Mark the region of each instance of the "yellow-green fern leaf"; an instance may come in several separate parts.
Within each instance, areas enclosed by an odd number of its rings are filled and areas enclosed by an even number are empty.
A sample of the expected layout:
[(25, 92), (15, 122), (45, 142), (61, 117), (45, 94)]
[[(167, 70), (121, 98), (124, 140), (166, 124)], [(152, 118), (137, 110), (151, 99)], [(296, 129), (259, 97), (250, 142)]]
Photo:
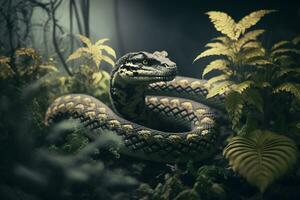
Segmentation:
[(232, 57), (234, 56), (232, 50), (227, 48), (227, 47), (223, 46), (225, 47), (211, 48), (206, 50), (197, 56), (194, 60), (194, 62), (201, 58), (209, 56), (214, 56), (223, 55), (228, 57)]
[(77, 34), (77, 35), (82, 42), (83, 43), (88, 47), (92, 46), (91, 40), (85, 36), (83, 35)]
[(220, 60), (215, 60), (208, 64), (205, 68), (202, 74), (202, 76), (204, 76), (210, 72), (214, 70), (225, 71), (231, 70), (228, 68), (229, 62), (225, 60), (219, 59)]
[(242, 47), (245, 49), (253, 48), (257, 48), (258, 49), (262, 47), (262, 44), (260, 42), (254, 41), (252, 41), (247, 43)]
[(236, 23), (235, 22), (229, 15), (223, 12), (215, 11), (211, 11), (206, 13), (209, 17), (215, 28), (222, 33), (230, 38), (230, 39), (235, 40), (237, 39), (235, 32)]
[(110, 57), (106, 56), (102, 56), (102, 60), (103, 60), (109, 64), (113, 67), (114, 67), (115, 63)]
[(239, 123), (239, 121), (242, 115), (242, 111), (244, 106), (244, 102), (242, 97), (239, 93), (232, 91), (226, 97), (225, 101), (225, 105), (227, 112), (228, 112), (232, 122), (233, 128), (235, 128)]
[(220, 75), (219, 75), (212, 78), (207, 81), (209, 85), (210, 84), (216, 83), (220, 81), (224, 81), (229, 79), (229, 76), (224, 74)]
[(108, 38), (104, 38), (99, 40), (94, 44), (97, 46), (102, 46), (106, 41), (110, 41), (109, 40)]
[(288, 82), (286, 83), (284, 83), (280, 85), (274, 89), (274, 93), (285, 92), (287, 92), (293, 94), (296, 98), (300, 100), (300, 84)]
[(98, 47), (100, 48), (98, 49), (106, 51), (107, 53), (108, 54), (114, 57), (115, 58), (116, 58), (116, 54), (114, 50), (114, 49), (109, 46), (105, 45), (102, 45)]
[(214, 38), (213, 37), (212, 41), (217, 41), (222, 42), (222, 43), (227, 45), (231, 42), (229, 38), (225, 36), (222, 36)]
[(269, 61), (262, 58), (254, 57), (254, 59), (248, 59), (245, 63), (248, 65), (256, 66), (259, 65), (257, 66), (265, 65), (269, 65), (273, 64), (273, 63)]
[(236, 42), (236, 46), (237, 50), (239, 50), (247, 43), (251, 41), (256, 41), (258, 37), (264, 33), (266, 31), (262, 29), (257, 29), (259, 30), (255, 30), (247, 32), (247, 33)]
[(247, 80), (249, 81), (245, 81), (241, 83), (232, 85), (231, 89), (232, 87), (232, 91), (233, 90), (239, 93), (240, 94), (241, 94), (247, 89), (251, 87), (254, 83), (253, 81)]
[(244, 34), (246, 30), (256, 24), (260, 19), (266, 15), (275, 11), (276, 10), (261, 10), (253, 12), (248, 15), (244, 17), (237, 23), (236, 28), (236, 37), (238, 37), (241, 35), (239, 34)]
[(220, 82), (216, 84), (215, 84), (210, 88), (206, 97), (209, 98), (213, 97), (217, 95), (221, 95), (225, 93), (230, 90), (230, 86), (234, 83), (230, 81), (222, 81), (224, 82)]
[(271, 50), (274, 50), (285, 45), (290, 44), (290, 41), (289, 41), (283, 40), (285, 41), (281, 41), (276, 43), (272, 46)]
[(255, 58), (259, 58), (260, 60), (263, 56), (264, 58), (265, 52), (266, 51), (262, 48), (256, 48), (252, 49), (248, 49), (244, 51), (243, 50), (243, 55), (245, 63), (249, 63), (247, 62), (255, 60)]
[(297, 146), (293, 141), (285, 136), (276, 134), (269, 131), (257, 130), (245, 137), (237, 136), (232, 138), (228, 145), (224, 148), (223, 155), (229, 160), (229, 164), (232, 168), (232, 169), (240, 174), (251, 184), (259, 188), (260, 192), (264, 192), (269, 185), (279, 178), (286, 174), (293, 166), (297, 160)]
[(88, 51), (88, 49), (84, 47), (85, 48), (79, 48), (74, 52), (67, 58), (67, 62), (71, 60), (72, 60), (80, 58), (85, 55)]
[(299, 54), (300, 56), (300, 51), (296, 49), (290, 48), (281, 48), (279, 49), (274, 49), (276, 50), (272, 51), (271, 56), (274, 57), (278, 54), (291, 53)]

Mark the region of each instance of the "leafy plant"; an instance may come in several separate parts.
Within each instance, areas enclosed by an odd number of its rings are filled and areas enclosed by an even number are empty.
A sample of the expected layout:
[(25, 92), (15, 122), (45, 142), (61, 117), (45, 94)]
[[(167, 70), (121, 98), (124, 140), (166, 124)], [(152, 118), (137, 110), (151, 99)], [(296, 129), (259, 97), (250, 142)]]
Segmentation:
[[(299, 120), (299, 116), (295, 115), (295, 110), (299, 103), (300, 86), (299, 81), (299, 59), (297, 56), (300, 52), (295, 46), (297, 39), (280, 41), (276, 43), (269, 49), (265, 49), (262, 44), (257, 38), (266, 31), (263, 29), (247, 31), (254, 25), (264, 16), (275, 11), (273, 10), (260, 10), (251, 13), (236, 23), (227, 13), (213, 11), (207, 13), (211, 21), (217, 30), (223, 34), (223, 36), (215, 38), (205, 46), (209, 48), (197, 56), (194, 61), (209, 56), (221, 56), (221, 58), (212, 61), (204, 68), (202, 77), (209, 76), (208, 83), (212, 85), (208, 89), (207, 98), (212, 98), (218, 95), (225, 95), (225, 106), (232, 123), (232, 128), (238, 136), (234, 137), (224, 149), (224, 154), (232, 168), (246, 178), (248, 182), (258, 187), (262, 193), (272, 182), (286, 173), (295, 162), (297, 157), (297, 149), (295, 143), (287, 137), (276, 134), (278, 132), (289, 135), (288, 131), (292, 123), (295, 127), (295, 121)], [(269, 163), (274, 163), (273, 167), (269, 167)], [(262, 129), (267, 131), (259, 131)]]
[(67, 61), (68, 61), (84, 57), (88, 57), (88, 60), (93, 61), (96, 66), (98, 67), (102, 61), (104, 61), (108, 63), (112, 66), (114, 66), (114, 62), (110, 57), (103, 54), (103, 51), (107, 52), (106, 53), (114, 58), (116, 58), (116, 56), (115, 51), (109, 46), (103, 44), (110, 39), (105, 38), (99, 40), (94, 44), (92, 44), (91, 40), (88, 38), (82, 35), (78, 34), (79, 39), (87, 46), (79, 48), (68, 57)]
[(229, 164), (233, 170), (239, 172), (242, 176), (246, 178), (248, 182), (258, 187), (263, 193), (269, 185), (274, 181), (288, 172), (296, 162), (297, 158), (297, 147), (293, 141), (285, 136), (280, 135), (267, 131), (256, 130), (250, 134), (245, 137), (237, 136), (232, 138), (231, 140), (224, 150), (224, 156), (229, 160)]

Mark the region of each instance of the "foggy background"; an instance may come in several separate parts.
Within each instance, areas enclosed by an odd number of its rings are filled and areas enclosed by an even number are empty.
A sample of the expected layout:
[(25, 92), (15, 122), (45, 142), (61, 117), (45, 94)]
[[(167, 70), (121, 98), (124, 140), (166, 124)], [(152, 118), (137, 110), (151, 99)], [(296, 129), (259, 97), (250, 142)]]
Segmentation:
[[(142, 50), (147, 51), (166, 50), (172, 60), (178, 64), (179, 74), (184, 76), (199, 77), (203, 68), (209, 61), (209, 59), (205, 59), (192, 63), (193, 59), (201, 52), (205, 49), (204, 46), (212, 38), (220, 35), (214, 28), (205, 12), (214, 10), (226, 12), (230, 15), (237, 21), (251, 12), (261, 9), (275, 9), (279, 12), (269, 14), (262, 19), (254, 28), (265, 28), (267, 31), (262, 38), (267, 46), (278, 40), (289, 39), (300, 33), (300, 1), (282, 0), (263, 1), (261, 0), (245, 0), (241, 1), (235, 0), (179, 0), (175, 1), (165, 0), (91, 0), (90, 11), (90, 36), (93, 42), (104, 37), (110, 38), (109, 44), (115, 49), (118, 57), (129, 52)], [(67, 5), (68, 1), (64, 1), (62, 6), (59, 9), (57, 17), (60, 24), (65, 25), (66, 30), (68, 29), (69, 15)], [(43, 20), (40, 15), (34, 15), (37, 21)]]

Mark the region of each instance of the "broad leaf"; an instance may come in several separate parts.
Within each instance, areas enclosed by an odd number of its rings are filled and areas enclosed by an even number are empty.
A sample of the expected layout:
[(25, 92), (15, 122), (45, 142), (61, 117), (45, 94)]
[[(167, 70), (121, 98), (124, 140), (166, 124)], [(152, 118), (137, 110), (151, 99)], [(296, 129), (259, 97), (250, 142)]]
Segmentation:
[(258, 187), (261, 192), (264, 192), (269, 185), (282, 176), (287, 173), (296, 162), (297, 158), (297, 146), (292, 140), (284, 136), (267, 131), (257, 130), (245, 137), (237, 136), (233, 138), (225, 148), (223, 154), (229, 161), (229, 165), (242, 176), (246, 178), (249, 183)]

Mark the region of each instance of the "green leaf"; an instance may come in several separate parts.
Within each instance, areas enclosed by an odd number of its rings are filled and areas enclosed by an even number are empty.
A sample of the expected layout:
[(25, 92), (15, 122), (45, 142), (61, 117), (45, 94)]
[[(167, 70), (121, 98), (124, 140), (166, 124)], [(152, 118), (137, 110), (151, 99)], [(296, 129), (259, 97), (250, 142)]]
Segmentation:
[(232, 89), (240, 94), (241, 94), (252, 85), (255, 83), (253, 81), (247, 80), (249, 81), (245, 81), (241, 83), (233, 85), (232, 88)]
[(209, 98), (213, 97), (217, 95), (221, 95), (228, 91), (229, 91), (230, 88), (229, 87), (234, 83), (230, 81), (225, 81), (215, 84), (210, 88), (206, 97)]
[(231, 70), (228, 67), (229, 62), (225, 60), (219, 59), (220, 60), (215, 60), (208, 64), (205, 68), (202, 74), (202, 76), (204, 76), (210, 72), (214, 70), (225, 71)]
[(250, 89), (252, 88), (245, 90), (244, 94), (243, 92), (243, 96), (244, 102), (245, 100), (248, 104), (253, 105), (262, 113), (263, 113), (263, 99), (258, 90), (254, 89)]
[(114, 67), (115, 63), (110, 57), (106, 56), (103, 55), (102, 57), (102, 61), (103, 60), (108, 63), (113, 67)]
[(223, 154), (229, 161), (229, 165), (249, 182), (249, 183), (258, 187), (261, 192), (264, 192), (269, 185), (279, 178), (286, 174), (296, 162), (297, 158), (297, 146), (292, 140), (284, 136), (267, 131), (257, 130), (245, 137), (238, 136), (234, 137), (224, 149)]
[(67, 62), (71, 60), (77, 59), (83, 56), (87, 53), (87, 48), (79, 48), (74, 52), (67, 58)]
[(199, 59), (204, 57), (211, 56), (215, 56), (222, 55), (230, 57), (233, 57), (233, 53), (232, 50), (227, 47), (223, 46), (225, 47), (211, 48), (206, 50), (197, 56), (194, 60), (194, 62)]
[(115, 58), (116, 58), (116, 54), (114, 50), (114, 49), (109, 46), (105, 45), (103, 45), (99, 46), (100, 49), (106, 51), (107, 53)]
[(254, 25), (258, 22), (259, 22), (261, 18), (270, 13), (275, 12), (275, 10), (261, 10), (253, 12), (248, 15), (244, 17), (237, 23), (236, 28), (236, 32), (237, 38), (241, 35), (239, 34), (244, 34), (246, 30), (253, 26)]
[(211, 84), (221, 81), (228, 80), (229, 78), (229, 76), (227, 75), (221, 74), (223, 75), (216, 76), (212, 78), (207, 81), (209, 83), (207, 84)]
[(95, 43), (96, 46), (100, 46), (106, 42), (106, 41), (110, 41), (109, 40), (108, 38), (104, 38), (99, 40)]
[(225, 101), (225, 105), (226, 109), (229, 114), (230, 117), (232, 121), (233, 128), (237, 126), (242, 115), (242, 111), (244, 106), (244, 102), (242, 97), (238, 92), (232, 91), (226, 97)]
[(285, 92), (287, 92), (293, 94), (296, 98), (300, 100), (300, 84), (288, 82), (286, 83), (284, 83), (280, 85), (274, 89), (274, 93)]
[(239, 51), (246, 43), (247, 43), (251, 41), (256, 41), (258, 37), (264, 33), (266, 31), (262, 29), (258, 29), (260, 30), (255, 30), (247, 32), (247, 33), (236, 42), (236, 46)]
[(300, 55), (300, 51), (296, 49), (288, 48), (283, 48), (279, 49), (275, 49), (274, 51), (272, 51), (271, 55), (272, 57), (276, 55), (276, 54), (291, 53), (295, 53)]
[(210, 19), (217, 31), (219, 31), (233, 40), (236, 40), (237, 38), (235, 34), (235, 30), (236, 24), (234, 20), (227, 14), (223, 12), (215, 11), (211, 11), (206, 13), (208, 15)]
[(286, 41), (281, 41), (274, 44), (271, 49), (272, 51), (287, 44), (290, 44), (290, 42), (285, 40)]
[(92, 44), (90, 39), (83, 35), (77, 34), (77, 35), (82, 42), (88, 47), (92, 46)]

